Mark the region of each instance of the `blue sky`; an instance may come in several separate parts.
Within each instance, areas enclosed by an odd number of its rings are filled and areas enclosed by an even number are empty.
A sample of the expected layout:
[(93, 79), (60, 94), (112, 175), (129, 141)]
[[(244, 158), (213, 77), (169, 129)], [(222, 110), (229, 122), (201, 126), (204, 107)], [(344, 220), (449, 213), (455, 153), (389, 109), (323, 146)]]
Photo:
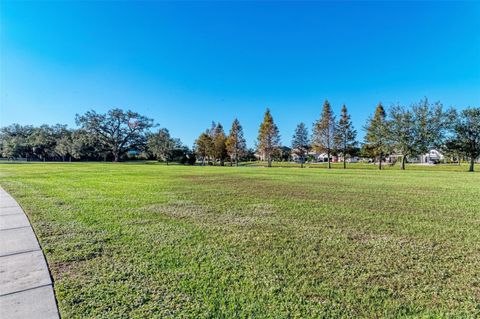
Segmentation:
[(214, 121), (220, 122), (228, 129), (236, 116), (243, 125), (248, 145), (253, 146), (265, 108), (269, 107), (279, 127), (284, 145), (289, 145), (296, 123), (303, 121), (309, 126), (318, 118), (324, 100), (328, 98), (337, 114), (343, 102), (349, 108), (358, 131), (363, 136), (361, 128), (380, 100), (387, 106), (396, 103), (409, 104), (427, 96), (431, 101), (440, 100), (447, 106), (480, 106), (480, 2), (174, 2), (2, 2), (0, 6), (0, 126), (16, 123), (27, 124), (64, 123), (74, 127), (74, 115), (92, 109), (102, 112), (114, 107), (131, 109), (153, 118), (190, 147), (195, 138)]

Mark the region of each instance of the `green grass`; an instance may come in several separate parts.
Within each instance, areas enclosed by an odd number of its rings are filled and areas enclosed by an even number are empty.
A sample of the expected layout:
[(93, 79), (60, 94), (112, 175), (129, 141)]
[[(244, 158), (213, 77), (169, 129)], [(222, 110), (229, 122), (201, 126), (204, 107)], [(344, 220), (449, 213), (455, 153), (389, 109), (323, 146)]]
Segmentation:
[[(468, 171), (469, 165), (468, 163), (463, 163), (459, 166), (457, 163), (449, 164), (438, 164), (434, 165), (416, 164), (412, 163), (412, 164), (406, 163), (406, 170), (438, 171), (456, 171), (460, 172), (464, 171)], [(361, 162), (355, 163), (347, 163), (347, 169), (365, 169), (378, 170), (378, 164)], [(272, 167), (291, 168), (301, 168), (300, 163), (290, 162), (272, 162)], [(256, 167), (266, 167), (268, 162), (260, 161), (254, 161), (252, 162), (245, 162), (240, 164), (241, 166)], [(303, 168), (327, 168), (328, 163), (305, 163)], [(400, 163), (397, 163), (393, 165), (386, 163), (382, 165), (382, 170), (400, 170)], [(343, 163), (339, 162), (331, 163), (332, 169), (343, 169)], [(229, 166), (229, 163), (225, 164)], [(477, 170), (479, 165), (477, 164)]]
[(433, 171), (416, 169), (379, 171), (372, 169), (353, 169), (347, 170), (262, 168), (198, 167), (134, 164), (69, 163), (65, 164), (0, 164), (0, 184), (18, 200), (29, 216), (46, 254), (55, 282), (55, 290), (63, 318), (293, 318), (464, 317), (480, 317), (480, 173)]

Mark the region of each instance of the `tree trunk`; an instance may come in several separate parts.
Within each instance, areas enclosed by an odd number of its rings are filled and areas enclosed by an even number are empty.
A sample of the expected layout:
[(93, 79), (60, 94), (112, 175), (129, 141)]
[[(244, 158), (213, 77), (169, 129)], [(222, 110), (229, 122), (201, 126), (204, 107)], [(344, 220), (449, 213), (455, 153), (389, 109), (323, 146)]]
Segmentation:
[(304, 158), (302, 155), (301, 160), (301, 168), (305, 167), (304, 166)]
[(405, 166), (406, 156), (404, 155), (402, 155), (401, 169), (404, 170), (405, 170)]
[(382, 170), (382, 155), (384, 154), (380, 153), (379, 156), (379, 170)]
[(114, 155), (114, 162), (118, 162), (119, 160), (119, 156), (118, 152), (115, 152)]
[(235, 163), (237, 167), (239, 166), (238, 157), (235, 158)]
[(346, 169), (346, 158), (345, 153), (344, 151), (343, 158), (343, 168)]
[(272, 167), (272, 162), (270, 154), (269, 153), (267, 157), (268, 163), (268, 167)]
[(474, 172), (474, 159), (473, 155), (470, 159), (469, 173), (470, 172)]
[(327, 152), (327, 157), (328, 165), (328, 169), (331, 169), (330, 154), (330, 152)]

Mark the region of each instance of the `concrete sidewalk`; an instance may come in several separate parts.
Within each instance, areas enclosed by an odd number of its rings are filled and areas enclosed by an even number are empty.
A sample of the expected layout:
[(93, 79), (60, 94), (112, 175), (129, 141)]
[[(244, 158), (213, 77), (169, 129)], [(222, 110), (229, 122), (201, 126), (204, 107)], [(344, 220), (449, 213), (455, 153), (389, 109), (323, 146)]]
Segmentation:
[(0, 187), (0, 318), (5, 319), (35, 319), (60, 318), (55, 300), (52, 283), (45, 258), (27, 217), (16, 201)]

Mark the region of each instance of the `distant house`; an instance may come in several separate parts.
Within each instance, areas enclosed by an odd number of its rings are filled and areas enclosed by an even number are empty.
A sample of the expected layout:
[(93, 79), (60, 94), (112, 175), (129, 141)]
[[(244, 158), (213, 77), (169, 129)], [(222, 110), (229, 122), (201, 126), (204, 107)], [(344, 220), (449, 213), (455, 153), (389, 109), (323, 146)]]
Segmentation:
[[(357, 163), (361, 161), (360, 157), (356, 156), (350, 156), (346, 158), (346, 162), (351, 163)], [(338, 156), (337, 158), (338, 162), (343, 162), (343, 156)]]
[(264, 152), (262, 152), (256, 151), (254, 154), (255, 158), (260, 161), (264, 161), (266, 160), (266, 156)]
[(429, 152), (423, 155), (419, 156), (419, 159), (420, 163), (438, 164), (440, 162), (444, 160), (444, 155), (439, 151), (435, 149), (431, 149)]
[[(313, 161), (316, 162), (327, 162), (328, 160), (328, 155), (325, 153), (319, 153), (314, 151), (310, 151), (308, 152), (307, 152), (305, 160), (308, 160), (308, 158), (312, 158), (313, 156)], [(296, 150), (292, 150), (291, 155), (292, 160), (296, 162), (300, 162), (301, 160), (300, 156), (294, 151)], [(333, 156), (330, 156), (331, 160), (332, 162), (333, 160)]]
[[(324, 162), (328, 162), (328, 154), (326, 153), (322, 153), (314, 151), (309, 151), (306, 157), (309, 158), (313, 158), (313, 162), (323, 163)], [(330, 161), (333, 162), (343, 162), (343, 158), (342, 156), (338, 156), (330, 155)], [(360, 161), (360, 158), (356, 156), (352, 157), (348, 157), (346, 161), (351, 163), (355, 163)], [(293, 161), (298, 162), (300, 162), (301, 159), (293, 150), (291, 156)]]
[[(315, 162), (328, 162), (328, 154), (326, 153), (320, 153), (312, 151), (307, 154), (312, 157), (313, 157)], [(335, 161), (334, 156), (330, 155), (330, 161), (333, 162)]]
[[(428, 164), (437, 164), (444, 160), (444, 156), (439, 150), (435, 149), (431, 149), (426, 153), (422, 155), (415, 157), (411, 157), (407, 156), (407, 163)], [(401, 160), (402, 155), (398, 153), (391, 153), (387, 158), (387, 162), (392, 163), (396, 162)]]

